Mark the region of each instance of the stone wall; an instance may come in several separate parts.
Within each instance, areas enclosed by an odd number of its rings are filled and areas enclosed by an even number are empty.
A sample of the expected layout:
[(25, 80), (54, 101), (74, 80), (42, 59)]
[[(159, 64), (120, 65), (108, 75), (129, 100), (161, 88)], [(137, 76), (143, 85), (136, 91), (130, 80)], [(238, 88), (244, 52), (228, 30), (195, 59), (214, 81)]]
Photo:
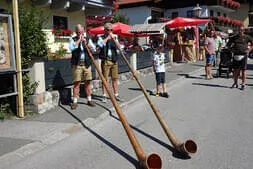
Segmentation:
[[(42, 63), (38, 63), (32, 67), (31, 74), (31, 78), (35, 81), (39, 82), (39, 86), (38, 89), (35, 94), (30, 96), (28, 105), (26, 105), (26, 109), (35, 113), (39, 113), (40, 114), (45, 112), (59, 105), (60, 104), (69, 104), (71, 103), (72, 93), (73, 86), (72, 85), (61, 88), (57, 90), (49, 91), (45, 91), (45, 77), (41, 75), (40, 71), (44, 69)], [(153, 70), (152, 66), (147, 67), (143, 69), (136, 70), (137, 66), (137, 61), (136, 57), (137, 55), (133, 53), (133, 54), (130, 59), (130, 62), (131, 66), (138, 76), (144, 76), (153, 74)], [(132, 73), (128, 71), (129, 72), (120, 73), (119, 75), (118, 84), (120, 85), (123, 83), (134, 79)], [(93, 92), (95, 92), (101, 88), (102, 87), (102, 83), (100, 79), (101, 78), (97, 78), (92, 81), (91, 87)], [(171, 54), (167, 53), (168, 57), (167, 59), (166, 68), (173, 64), (172, 61), (173, 59)], [(109, 83), (111, 83), (110, 78), (109, 79)], [(100, 64), (100, 62), (97, 63)]]

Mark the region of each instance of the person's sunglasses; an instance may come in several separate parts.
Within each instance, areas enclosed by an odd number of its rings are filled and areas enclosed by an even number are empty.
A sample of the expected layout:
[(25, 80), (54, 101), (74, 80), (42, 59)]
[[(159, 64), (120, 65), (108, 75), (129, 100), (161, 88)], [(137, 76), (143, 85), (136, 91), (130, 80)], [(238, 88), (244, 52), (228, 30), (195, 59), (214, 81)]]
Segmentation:
[(114, 29), (105, 29), (108, 31), (112, 31)]

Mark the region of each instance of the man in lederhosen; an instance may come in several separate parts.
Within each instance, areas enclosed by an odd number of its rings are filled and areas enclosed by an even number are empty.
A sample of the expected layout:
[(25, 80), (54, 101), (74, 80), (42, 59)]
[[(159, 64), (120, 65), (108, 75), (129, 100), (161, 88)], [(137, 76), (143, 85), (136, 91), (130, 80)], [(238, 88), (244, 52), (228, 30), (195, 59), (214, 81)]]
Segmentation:
[[(101, 37), (98, 39), (98, 43), (97, 43), (100, 49), (100, 53), (99, 56), (102, 61), (101, 63), (101, 67), (103, 75), (106, 80), (108, 80), (108, 76), (110, 72), (111, 76), (112, 85), (115, 97), (117, 101), (123, 101), (123, 99), (119, 96), (118, 89), (118, 64), (117, 47), (115, 43), (114, 42), (113, 38), (115, 38), (116, 37), (112, 34), (113, 28), (113, 27), (111, 23), (106, 23), (104, 26), (104, 28), (105, 34)], [(107, 102), (106, 93), (106, 91), (104, 86), (104, 84), (102, 88), (103, 90), (103, 100), (101, 100), (105, 103)]]
[(75, 26), (76, 36), (71, 39), (70, 42), (70, 50), (72, 51), (72, 55), (71, 62), (73, 79), (74, 83), (73, 94), (73, 102), (71, 106), (71, 109), (76, 109), (78, 104), (77, 103), (79, 95), (80, 88), (80, 84), (83, 76), (84, 83), (84, 87), (87, 97), (88, 102), (87, 103), (88, 106), (94, 107), (95, 105), (91, 98), (91, 86), (90, 84), (92, 79), (91, 66), (92, 62), (88, 53), (85, 47), (86, 44), (90, 49), (96, 50), (95, 49), (95, 47), (91, 40), (86, 39), (85, 35), (84, 34), (84, 27), (79, 24)]

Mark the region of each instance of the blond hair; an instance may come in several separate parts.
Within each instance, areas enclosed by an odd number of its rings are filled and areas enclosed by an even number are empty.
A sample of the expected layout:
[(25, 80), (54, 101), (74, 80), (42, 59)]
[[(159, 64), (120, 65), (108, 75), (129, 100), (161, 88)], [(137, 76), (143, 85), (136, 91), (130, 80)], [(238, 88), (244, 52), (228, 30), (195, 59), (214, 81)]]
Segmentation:
[(75, 27), (75, 30), (84, 29), (84, 28), (81, 24), (77, 24)]
[(112, 23), (108, 23), (110, 22), (104, 24), (104, 29), (109, 29), (107, 28), (112, 27)]

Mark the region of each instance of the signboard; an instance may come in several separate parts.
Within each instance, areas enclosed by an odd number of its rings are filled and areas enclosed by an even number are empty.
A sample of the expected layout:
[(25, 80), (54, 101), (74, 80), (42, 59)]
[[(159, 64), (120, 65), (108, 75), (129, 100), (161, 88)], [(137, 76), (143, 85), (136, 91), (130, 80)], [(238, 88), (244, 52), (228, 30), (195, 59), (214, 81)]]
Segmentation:
[(0, 78), (1, 82), (0, 87), (1, 88), (0, 93), (0, 98), (2, 98), (10, 96), (17, 95), (16, 78), (16, 65), (15, 60), (14, 45), (14, 41), (12, 27), (12, 19), (11, 15), (1, 14), (0, 15)]
[(14, 41), (13, 37), (12, 24), (11, 15), (0, 14), (0, 73), (7, 71), (15, 71), (16, 69), (15, 59), (14, 50)]

